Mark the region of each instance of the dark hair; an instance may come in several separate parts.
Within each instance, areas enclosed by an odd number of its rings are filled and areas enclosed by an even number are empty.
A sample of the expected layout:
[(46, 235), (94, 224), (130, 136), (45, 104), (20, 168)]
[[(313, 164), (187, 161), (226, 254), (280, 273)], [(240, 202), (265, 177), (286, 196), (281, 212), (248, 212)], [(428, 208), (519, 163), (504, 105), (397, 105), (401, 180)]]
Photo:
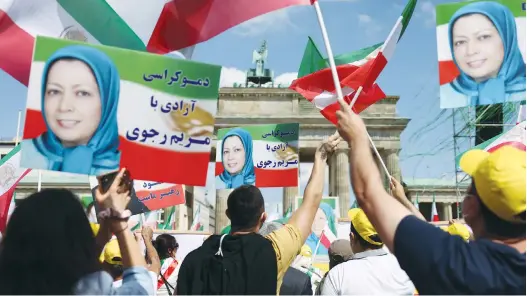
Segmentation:
[[(500, 218), (495, 214), (482, 202), (481, 198), (477, 192), (476, 187), (474, 182), (472, 182), (469, 192), (470, 194), (475, 196), (479, 202), (482, 216), (485, 226), (485, 231), (489, 234), (504, 238), (526, 238), (526, 232), (525, 223), (514, 223), (504, 220)], [(525, 220), (525, 211), (519, 215)]]
[(260, 190), (256, 187), (252, 185), (242, 185), (232, 191), (229, 195), (227, 202), (227, 209), (231, 223), (231, 229), (240, 230), (248, 230), (255, 227), (259, 220), (261, 215), (265, 210), (264, 198), (263, 197)]
[(14, 211), (7, 226), (5, 234), (0, 244), (0, 294), (34, 295), (39, 294), (54, 294), (58, 295), (73, 294), (74, 285), (85, 275), (101, 270), (94, 236), (80, 200), (69, 190), (61, 189), (45, 189), (40, 192), (33, 194), (21, 201)]
[[(379, 245), (375, 245), (368, 242), (363, 238), (360, 235), (353, 225), (353, 223), (350, 223), (350, 230), (354, 235), (354, 236), (358, 241), (361, 246), (366, 249), (379, 249), (383, 247), (383, 244)], [(378, 235), (371, 235), (369, 238), (375, 242), (382, 243), (382, 241)]]
[(112, 277), (115, 280), (122, 276), (124, 271), (124, 269), (123, 265), (119, 264), (111, 264), (107, 262), (104, 262), (103, 264), (104, 268)]
[(152, 242), (157, 252), (160, 259), (165, 259), (171, 257), (170, 252), (173, 250), (177, 250), (179, 246), (175, 237), (171, 235), (167, 234), (161, 234)]

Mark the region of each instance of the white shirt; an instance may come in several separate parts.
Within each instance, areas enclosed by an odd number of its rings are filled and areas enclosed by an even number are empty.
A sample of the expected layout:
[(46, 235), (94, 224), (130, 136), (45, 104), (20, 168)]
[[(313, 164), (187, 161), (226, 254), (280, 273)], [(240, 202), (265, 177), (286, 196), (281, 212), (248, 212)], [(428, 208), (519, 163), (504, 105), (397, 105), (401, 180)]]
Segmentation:
[(407, 275), (401, 268), (395, 256), (383, 249), (371, 250), (355, 254), (352, 259), (336, 266), (330, 270), (323, 284), (321, 291), (321, 295), (361, 295), (384, 294), (413, 295), (415, 290), (414, 286)]
[[(153, 288), (154, 293), (156, 293), (157, 289), (157, 279), (158, 275), (154, 272), (152, 271), (148, 271), (149, 274), (152, 280)], [(115, 288), (119, 288), (121, 285), (122, 287), (122, 279), (113, 282), (113, 287)]]

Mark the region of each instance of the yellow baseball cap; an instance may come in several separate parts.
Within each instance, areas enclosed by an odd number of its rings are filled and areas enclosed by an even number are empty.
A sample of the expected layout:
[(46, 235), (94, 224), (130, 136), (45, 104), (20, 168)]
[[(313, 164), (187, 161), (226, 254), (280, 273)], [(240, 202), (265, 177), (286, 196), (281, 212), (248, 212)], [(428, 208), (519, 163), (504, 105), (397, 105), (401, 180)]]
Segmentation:
[[(351, 215), (350, 219), (353, 226), (358, 233), (364, 240), (373, 245), (377, 245), (379, 246), (383, 244), (382, 242), (377, 242), (371, 239), (371, 236), (379, 234), (377, 232), (371, 223), (362, 209), (351, 209), (348, 213), (348, 215), (352, 214)], [(352, 213), (351, 210), (355, 210)]]
[(360, 208), (351, 208), (350, 210), (349, 208), (348, 214), (348, 218), (351, 220), (355, 215), (355, 214), (361, 210)]
[(491, 211), (503, 220), (515, 223), (525, 223), (525, 216), (520, 217), (526, 210), (526, 152), (516, 148), (508, 146), (504, 146), (491, 153), (481, 150), (471, 150), (465, 153), (460, 160), (460, 166), (462, 170), (472, 177), (478, 194), (484, 205)]
[(96, 235), (97, 237), (98, 232), (100, 228), (100, 224), (92, 223), (90, 223), (90, 226), (95, 237)]
[(466, 241), (468, 241), (470, 237), (470, 232), (468, 228), (464, 225), (459, 223), (454, 223), (448, 226), (440, 226), (440, 227), (443, 231), (447, 232), (451, 235), (455, 235), (459, 236)]
[(104, 262), (114, 265), (122, 265), (122, 258), (119, 245), (117, 240), (115, 239), (111, 239), (105, 246), (103, 254), (104, 254)]

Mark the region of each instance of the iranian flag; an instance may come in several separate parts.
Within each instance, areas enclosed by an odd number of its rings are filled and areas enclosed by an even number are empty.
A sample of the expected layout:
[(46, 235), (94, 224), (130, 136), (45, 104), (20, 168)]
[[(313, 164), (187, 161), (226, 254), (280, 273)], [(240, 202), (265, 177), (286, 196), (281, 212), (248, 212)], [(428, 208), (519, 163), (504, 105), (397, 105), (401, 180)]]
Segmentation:
[(174, 224), (176, 220), (176, 208), (174, 206), (164, 209), (164, 220), (163, 222), (158, 224), (158, 229), (160, 229), (169, 230), (174, 229)]
[[(436, 21), (437, 25), (436, 30), (440, 85), (443, 85), (452, 82), (460, 73), (457, 67), (454, 63), (450, 47), (448, 29), (450, 19), (456, 11), (473, 1), (461, 1), (463, 2), (450, 3), (438, 5), (436, 7)], [(525, 14), (525, 10), (522, 9), (524, 0), (493, 0), (507, 7), (511, 11), (515, 18), (519, 45), (524, 57), (525, 57), (525, 33), (526, 29)]]
[(431, 210), (431, 221), (434, 222), (440, 221), (438, 213), (435, 199), (435, 195), (433, 195), (433, 200)]
[(20, 180), (32, 170), (28, 169), (23, 169), (19, 167), (20, 161), (20, 145), (18, 145), (0, 160), (0, 232), (4, 232), (8, 218), (12, 211), (12, 205), (16, 187)]
[[(378, 101), (386, 97), (385, 93), (381, 89), (375, 82), (378, 77), (394, 53), (396, 46), (407, 26), (415, 8), (416, 0), (410, 0), (384, 43), (371, 46), (341, 57), (337, 61), (337, 70), (345, 101), (349, 104), (358, 88), (362, 85), (363, 89), (353, 107), (354, 112), (359, 113)], [(340, 109), (330, 68), (325, 68), (306, 76), (299, 78), (289, 86), (315, 105), (328, 120), (335, 124), (337, 121), (335, 112)], [(299, 71), (299, 75), (312, 72), (328, 64), (322, 57), (312, 40), (309, 39)]]
[(337, 238), (326, 223), (326, 225), (320, 237), (320, 244), (321, 244), (327, 249), (329, 249), (330, 246), (332, 242), (333, 242), (338, 239)]
[(179, 51), (181, 55), (190, 58), (195, 44), (205, 41), (245, 21), (272, 11), (295, 5), (308, 5), (312, 3), (308, 0), (145, 0), (1, 0), (0, 6), (0, 68), (23, 84), (27, 86), (34, 40), (37, 35), (71, 39), (141, 51), (146, 51), (163, 54)]
[(201, 221), (200, 217), (201, 211), (201, 205), (198, 205), (198, 208), (194, 214), (192, 225), (190, 226), (190, 230), (193, 231), (203, 231), (204, 227), (204, 226)]
[[(511, 128), (511, 129), (480, 144), (469, 150), (482, 150), (487, 151), (491, 153), (496, 150), (503, 146), (512, 146), (524, 151), (526, 151), (526, 122), (524, 121)], [(465, 152), (457, 156), (456, 161), (457, 166), (459, 166), (459, 162), (462, 156)]]
[[(240, 127), (250, 134), (252, 139), (252, 165), (254, 169), (255, 179), (255, 186), (260, 187), (294, 187), (298, 186), (298, 151), (299, 143), (298, 141), (299, 123), (292, 123), (290, 124), (256, 125)], [(215, 175), (218, 176), (224, 172), (224, 162), (228, 164), (228, 159), (222, 156), (225, 148), (227, 152), (230, 147), (222, 147), (222, 140), (227, 133), (233, 129), (219, 129), (217, 137), (219, 139), (216, 146), (216, 158)], [(248, 165), (244, 163), (244, 168)], [(229, 172), (225, 171), (226, 175)]]

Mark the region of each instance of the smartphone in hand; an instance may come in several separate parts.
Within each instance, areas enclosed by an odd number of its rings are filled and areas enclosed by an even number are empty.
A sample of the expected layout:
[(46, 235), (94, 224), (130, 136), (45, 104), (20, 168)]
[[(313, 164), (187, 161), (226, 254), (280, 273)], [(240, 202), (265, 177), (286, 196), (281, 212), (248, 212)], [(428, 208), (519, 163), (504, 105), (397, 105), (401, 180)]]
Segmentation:
[[(101, 192), (106, 193), (109, 189), (113, 183), (115, 179), (119, 173), (119, 171), (115, 171), (101, 176), (98, 176), (97, 178)], [(128, 170), (125, 170), (123, 177), (120, 184), (119, 183), (120, 191), (122, 192), (131, 191), (133, 187), (133, 181)]]

